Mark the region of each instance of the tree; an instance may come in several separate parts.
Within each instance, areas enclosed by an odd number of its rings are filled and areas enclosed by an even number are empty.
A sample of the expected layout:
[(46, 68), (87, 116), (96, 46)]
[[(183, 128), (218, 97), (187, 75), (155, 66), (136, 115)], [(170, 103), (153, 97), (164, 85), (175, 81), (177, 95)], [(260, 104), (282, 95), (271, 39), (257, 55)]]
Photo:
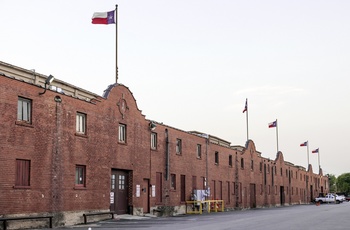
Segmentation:
[(339, 176), (338, 177), (336, 183), (337, 181), (337, 191), (340, 192), (348, 194), (350, 194), (350, 173), (344, 173)]
[(327, 175), (329, 179), (329, 189), (331, 193), (335, 193), (336, 191), (336, 185), (337, 179), (335, 175), (333, 174), (327, 174)]

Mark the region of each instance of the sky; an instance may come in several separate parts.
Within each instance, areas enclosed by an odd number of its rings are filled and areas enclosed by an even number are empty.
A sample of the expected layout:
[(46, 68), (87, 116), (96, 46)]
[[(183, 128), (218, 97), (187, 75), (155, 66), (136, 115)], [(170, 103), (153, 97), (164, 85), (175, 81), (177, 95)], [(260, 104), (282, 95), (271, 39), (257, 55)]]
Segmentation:
[[(277, 133), (279, 150), (284, 154), (284, 160), (307, 168), (308, 160), (317, 174), (319, 159), (324, 174), (339, 175), (350, 172), (350, 153), (348, 145), (350, 137), (350, 63), (350, 1), (346, 0), (274, 0), (175, 0), (98, 0), (62, 0), (58, 1), (36, 0), (0, 0), (0, 61), (27, 69), (34, 69), (38, 73), (46, 75), (52, 74), (56, 78), (102, 96), (104, 90), (116, 81), (116, 52), (118, 56), (118, 82), (128, 87), (134, 95), (140, 110), (149, 119), (186, 131), (198, 131), (219, 137), (236, 145), (244, 146), (247, 139), (247, 124), (246, 113), (241, 113), (248, 98), (248, 127), (249, 139), (253, 140), (257, 150), (266, 158), (275, 159), (277, 151)], [(116, 48), (116, 25), (95, 25), (90, 22), (94, 12), (107, 12), (115, 9), (118, 4), (118, 44)], [(278, 119), (278, 128), (268, 128), (268, 124)], [(309, 158), (306, 147), (299, 147), (306, 140), (309, 144)], [(311, 153), (319, 147), (319, 154)]]

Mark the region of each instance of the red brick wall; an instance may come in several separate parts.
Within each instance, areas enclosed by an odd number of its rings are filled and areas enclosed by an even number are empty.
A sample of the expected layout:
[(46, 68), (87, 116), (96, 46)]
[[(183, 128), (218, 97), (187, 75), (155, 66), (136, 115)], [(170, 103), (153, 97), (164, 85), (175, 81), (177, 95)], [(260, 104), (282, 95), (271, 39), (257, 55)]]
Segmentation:
[[(0, 188), (0, 215), (48, 212), (99, 210), (109, 209), (110, 176), (112, 168), (116, 169), (132, 171), (131, 203), (134, 208), (142, 208), (145, 197), (135, 197), (136, 185), (141, 185), (144, 179), (150, 179), (150, 185), (156, 185), (156, 172), (161, 172), (163, 176), (163, 204), (156, 204), (156, 197), (150, 197), (150, 206), (179, 206), (185, 204), (180, 202), (180, 177), (185, 174), (186, 182), (186, 200), (189, 200), (192, 190), (192, 176), (197, 177), (197, 187), (202, 188), (202, 178), (206, 176), (206, 167), (208, 155), (208, 184), (211, 188), (212, 199), (220, 198), (220, 192), (227, 208), (247, 208), (251, 207), (250, 184), (255, 184), (256, 192), (256, 206), (280, 205), (280, 186), (284, 187), (285, 203), (309, 202), (310, 198), (310, 185), (312, 185), (314, 198), (320, 190), (316, 183), (317, 179), (321, 179), (321, 183), (326, 193), (327, 178), (312, 172), (312, 168), (306, 171), (284, 161), (282, 152), (274, 159), (270, 160), (260, 156), (256, 150), (253, 141), (249, 141), (246, 149), (240, 151), (210, 143), (206, 148), (206, 138), (158, 123), (155, 131), (158, 137), (157, 149), (151, 151), (149, 122), (137, 107), (136, 101), (129, 89), (121, 84), (112, 87), (107, 98), (99, 98), (93, 103), (48, 90), (44, 95), (39, 95), (43, 88), (6, 77), (0, 75), (0, 159), (1, 165)], [(22, 189), (14, 188), (16, 159), (31, 159), (31, 189)], [(16, 124), (17, 104), (18, 96), (31, 99), (33, 103), (32, 114), (32, 124), (27, 126)], [(83, 136), (75, 134), (75, 121), (77, 112), (87, 113), (87, 135)], [(75, 189), (75, 168), (77, 164), (86, 166), (86, 189)], [(166, 130), (168, 130), (170, 163), (169, 168), (170, 174), (176, 174), (176, 190), (170, 189), (170, 178), (166, 181)], [(127, 125), (127, 144), (118, 144), (118, 123)], [(182, 139), (182, 154), (176, 154), (175, 148), (177, 138)], [(120, 111), (118, 105), (122, 97), (128, 105), (123, 115)], [(241, 184), (242, 192), (236, 202), (237, 191), (232, 187), (234, 182)], [(196, 152), (197, 143), (202, 145), (202, 157), (198, 160)], [(264, 182), (264, 166), (271, 169), (266, 174), (266, 186)], [(219, 164), (215, 164), (215, 152), (219, 152)], [(286, 171), (294, 172), (290, 183)], [(61, 96), (62, 103), (55, 102), (54, 96)], [(272, 185), (272, 175), (275, 166), (277, 171)], [(229, 155), (232, 155), (233, 166), (229, 166)], [(304, 175), (310, 178), (307, 187)], [(241, 158), (244, 158), (244, 168), (241, 168)], [(252, 171), (251, 160), (255, 164)], [(226, 188), (229, 182), (231, 191)], [(262, 171), (259, 170), (262, 162)], [(221, 182), (222, 188), (218, 187)]]

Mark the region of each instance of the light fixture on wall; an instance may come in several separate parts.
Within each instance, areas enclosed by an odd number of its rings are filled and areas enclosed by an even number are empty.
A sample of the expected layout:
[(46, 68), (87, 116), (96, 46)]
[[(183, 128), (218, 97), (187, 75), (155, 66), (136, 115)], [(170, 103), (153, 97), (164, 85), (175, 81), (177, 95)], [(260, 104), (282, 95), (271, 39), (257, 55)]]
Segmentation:
[(156, 126), (156, 123), (152, 121), (149, 123), (149, 127), (151, 131), (155, 130)]
[(54, 79), (54, 76), (50, 75), (49, 76), (45, 81), (45, 85), (44, 88), (45, 88), (43, 92), (39, 93), (39, 95), (41, 95), (45, 93), (47, 89), (47, 85), (50, 85)]

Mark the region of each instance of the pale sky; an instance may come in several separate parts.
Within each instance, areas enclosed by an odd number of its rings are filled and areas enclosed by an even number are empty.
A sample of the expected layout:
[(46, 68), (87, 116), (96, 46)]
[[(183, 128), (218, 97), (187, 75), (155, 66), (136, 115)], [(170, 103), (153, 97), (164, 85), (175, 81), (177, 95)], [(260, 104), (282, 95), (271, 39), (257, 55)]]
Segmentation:
[[(38, 0), (0, 0), (0, 61), (48, 75), (52, 74), (59, 79), (102, 96), (108, 85), (115, 83), (115, 58), (116, 50), (115, 39), (116, 25), (91, 25), (92, 13), (112, 11), (118, 3), (118, 53), (119, 83), (126, 85), (134, 95), (140, 109), (147, 118), (187, 131), (196, 130), (222, 138), (234, 145), (244, 145), (247, 137), (246, 116), (242, 113), (246, 98), (248, 98), (249, 122), (249, 136), (263, 156), (274, 160), (277, 152), (276, 129), (268, 127), (268, 123), (278, 119), (279, 150), (283, 152), (285, 160), (301, 166), (307, 167), (307, 148), (299, 145), (309, 140), (309, 159), (315, 173), (318, 173), (318, 155), (324, 173), (339, 175), (350, 171), (350, 153), (348, 144), (350, 139), (350, 52), (350, 0), (266, 0), (262, 1), (238, 0), (82, 0), (62, 0), (58, 1)], [(319, 155), (310, 152), (317, 148), (321, 151)]]

